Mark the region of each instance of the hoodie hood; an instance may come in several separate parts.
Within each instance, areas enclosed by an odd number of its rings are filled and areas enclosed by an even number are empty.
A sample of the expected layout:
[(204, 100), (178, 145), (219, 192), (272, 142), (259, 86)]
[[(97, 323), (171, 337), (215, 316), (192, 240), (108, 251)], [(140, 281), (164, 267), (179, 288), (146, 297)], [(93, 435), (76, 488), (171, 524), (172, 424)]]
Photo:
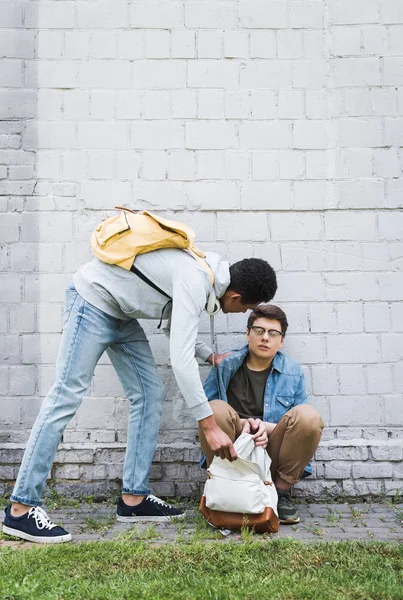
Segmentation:
[(230, 281), (229, 262), (221, 260), (221, 257), (217, 254), (213, 252), (207, 252), (205, 258), (207, 263), (213, 272), (214, 276), (214, 290), (217, 298), (221, 298), (229, 287)]

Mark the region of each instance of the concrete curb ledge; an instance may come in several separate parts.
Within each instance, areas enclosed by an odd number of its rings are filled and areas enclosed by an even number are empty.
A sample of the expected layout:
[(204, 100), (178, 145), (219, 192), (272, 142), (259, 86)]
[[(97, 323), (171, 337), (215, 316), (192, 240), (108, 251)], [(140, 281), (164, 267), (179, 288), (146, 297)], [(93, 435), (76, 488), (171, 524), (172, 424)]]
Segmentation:
[[(353, 497), (376, 496), (394, 496), (403, 493), (403, 440), (332, 439), (321, 443), (315, 455), (312, 477), (301, 481), (295, 488), (295, 494), (302, 497), (326, 498), (338, 496)], [(55, 462), (49, 475), (49, 483), (60, 493), (72, 495), (91, 495), (102, 498), (120, 490), (125, 443), (66, 443), (60, 445)], [(151, 486), (155, 494), (166, 496), (198, 497), (203, 486), (205, 474), (199, 466), (200, 450), (198, 445), (193, 443), (171, 443), (159, 445), (155, 455), (151, 473)], [(6, 493), (15, 479), (24, 450), (25, 444), (0, 443), (0, 493)]]

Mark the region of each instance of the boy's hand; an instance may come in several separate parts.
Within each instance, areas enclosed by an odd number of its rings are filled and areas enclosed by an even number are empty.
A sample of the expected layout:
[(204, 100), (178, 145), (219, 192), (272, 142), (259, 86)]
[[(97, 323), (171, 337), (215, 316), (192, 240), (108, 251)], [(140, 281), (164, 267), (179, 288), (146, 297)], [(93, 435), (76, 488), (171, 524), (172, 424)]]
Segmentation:
[(231, 462), (237, 458), (237, 455), (232, 442), (228, 435), (218, 426), (213, 415), (199, 421), (199, 424), (202, 429), (206, 439), (207, 443), (215, 456), (218, 456), (223, 459), (226, 458)]
[[(214, 356), (214, 366), (218, 366), (223, 360), (231, 354), (231, 352), (225, 352), (227, 353), (219, 354), (215, 353)], [(207, 358), (207, 362), (212, 365), (212, 360), (213, 354), (212, 354)]]

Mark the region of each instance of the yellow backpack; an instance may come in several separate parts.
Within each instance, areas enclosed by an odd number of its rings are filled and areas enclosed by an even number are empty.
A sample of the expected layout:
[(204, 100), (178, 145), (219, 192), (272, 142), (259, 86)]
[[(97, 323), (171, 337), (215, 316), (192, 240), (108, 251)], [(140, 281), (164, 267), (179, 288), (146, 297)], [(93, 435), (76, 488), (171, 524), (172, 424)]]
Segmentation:
[(128, 208), (116, 206), (115, 208), (121, 211), (118, 215), (107, 218), (100, 223), (93, 232), (91, 238), (91, 244), (94, 255), (103, 262), (120, 266), (127, 270), (131, 270), (136, 256), (156, 250), (166, 248), (176, 248), (185, 250), (198, 262), (208, 274), (212, 285), (214, 284), (214, 277), (212, 271), (204, 260), (205, 254), (194, 246), (195, 234), (190, 227), (182, 223), (166, 219), (145, 211), (139, 213)]

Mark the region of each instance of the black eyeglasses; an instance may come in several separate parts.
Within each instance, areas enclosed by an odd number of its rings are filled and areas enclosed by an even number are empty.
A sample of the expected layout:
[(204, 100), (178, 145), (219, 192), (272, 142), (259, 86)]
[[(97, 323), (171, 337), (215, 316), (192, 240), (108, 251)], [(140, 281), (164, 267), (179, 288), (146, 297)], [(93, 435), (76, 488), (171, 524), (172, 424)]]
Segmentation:
[(274, 340), (277, 339), (283, 335), (282, 332), (276, 331), (278, 330), (269, 329), (269, 330), (259, 326), (255, 326), (251, 325), (253, 326), (248, 327), (248, 329), (252, 330), (254, 334), (260, 337), (264, 335), (267, 331), (269, 338)]

